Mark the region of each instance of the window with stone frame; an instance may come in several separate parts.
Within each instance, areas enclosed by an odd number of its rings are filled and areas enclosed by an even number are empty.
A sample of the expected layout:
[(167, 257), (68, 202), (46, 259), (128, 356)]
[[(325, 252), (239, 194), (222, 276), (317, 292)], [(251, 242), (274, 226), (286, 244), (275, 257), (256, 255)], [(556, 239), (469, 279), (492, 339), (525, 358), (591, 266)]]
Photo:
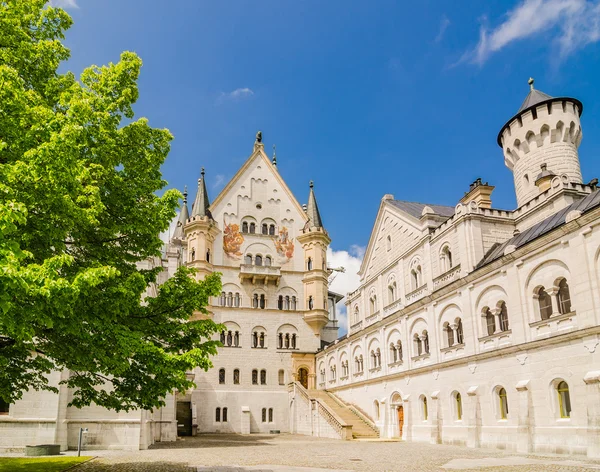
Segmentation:
[(255, 369), (253, 370), (252, 371), (252, 384), (254, 385), (258, 385), (258, 371), (259, 370)]
[(538, 289), (537, 295), (540, 317), (543, 321), (549, 319), (552, 314), (553, 309), (552, 306), (552, 300), (550, 295), (546, 291), (543, 286)]
[(236, 384), (240, 384), (240, 370), (238, 369), (234, 369), (233, 376), (233, 383)]
[(285, 373), (283, 369), (280, 369), (278, 373), (278, 377), (279, 385), (284, 385), (285, 383)]
[(266, 408), (262, 408), (261, 415), (261, 421), (264, 423), (268, 422), (267, 421), (267, 410)]
[(268, 411), (268, 420), (271, 424), (274, 421), (273, 416), (273, 408), (269, 408)]
[(501, 302), (500, 307), (500, 313), (499, 317), (500, 329), (503, 333), (504, 332), (509, 330), (509, 321), (508, 316), (507, 307), (505, 302)]
[(223, 422), (228, 422), (228, 411), (227, 407), (224, 407), (222, 411), (223, 413)]
[(219, 369), (219, 384), (225, 384), (225, 377), (226, 373), (224, 368), (220, 368), (222, 369)]
[(559, 284), (559, 288), (557, 296), (558, 306), (559, 313), (564, 314), (572, 312), (570, 292), (567, 280), (563, 278)]
[(494, 315), (488, 307), (485, 311), (484, 316), (486, 325), (487, 335), (490, 336), (494, 334), (496, 329), (496, 324)]
[(266, 385), (267, 381), (267, 375), (266, 370), (261, 370), (260, 375), (260, 379), (261, 385)]
[(216, 408), (215, 417), (215, 421), (217, 422), (221, 422), (221, 408), (219, 407)]

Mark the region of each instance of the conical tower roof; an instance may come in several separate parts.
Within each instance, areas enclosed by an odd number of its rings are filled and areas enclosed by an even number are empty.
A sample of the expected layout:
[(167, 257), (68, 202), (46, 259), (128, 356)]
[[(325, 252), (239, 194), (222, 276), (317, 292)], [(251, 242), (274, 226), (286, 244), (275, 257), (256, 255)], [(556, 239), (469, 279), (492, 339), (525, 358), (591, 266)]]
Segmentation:
[(173, 239), (179, 239), (184, 240), (184, 233), (183, 228), (186, 222), (189, 218), (189, 215), (187, 203), (187, 195), (188, 197), (187, 187), (185, 187), (183, 194), (183, 204), (179, 216), (176, 227), (173, 234)]
[(313, 181), (310, 181), (310, 190), (306, 213), (309, 219), (309, 227), (323, 228), (323, 225), (313, 189), (314, 185)]
[(203, 217), (207, 216), (211, 219), (213, 219), (209, 209), (210, 204), (206, 187), (205, 180), (205, 172), (203, 167), (201, 170), (201, 177), (198, 181), (198, 189), (195, 201), (193, 205), (192, 212), (192, 217)]
[(525, 110), (538, 104), (554, 98), (551, 96), (534, 88), (533, 87), (533, 82), (530, 78), (530, 87), (531, 85), (530, 91), (523, 102), (518, 111), (520, 113)]

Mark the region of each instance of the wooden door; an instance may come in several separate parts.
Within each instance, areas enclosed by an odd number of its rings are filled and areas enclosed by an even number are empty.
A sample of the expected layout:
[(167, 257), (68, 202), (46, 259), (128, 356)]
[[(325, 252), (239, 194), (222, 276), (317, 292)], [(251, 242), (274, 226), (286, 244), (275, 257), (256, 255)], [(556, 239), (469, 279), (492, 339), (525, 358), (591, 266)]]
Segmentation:
[(304, 368), (300, 368), (298, 372), (298, 379), (302, 386), (306, 389), (308, 389), (308, 370)]
[(192, 417), (191, 402), (177, 402), (176, 418), (177, 420), (177, 432), (178, 436), (192, 436)]
[(403, 429), (404, 417), (403, 406), (398, 406), (397, 413), (398, 411), (398, 419), (399, 435), (400, 439), (402, 437)]

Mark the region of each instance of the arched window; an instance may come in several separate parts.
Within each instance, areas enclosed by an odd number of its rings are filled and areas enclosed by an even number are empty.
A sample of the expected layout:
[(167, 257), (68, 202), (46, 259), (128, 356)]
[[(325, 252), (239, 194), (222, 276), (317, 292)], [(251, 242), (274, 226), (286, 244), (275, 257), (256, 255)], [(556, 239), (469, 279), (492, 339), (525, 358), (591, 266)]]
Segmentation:
[(452, 254), (450, 249), (449, 246), (445, 246), (442, 250), (440, 257), (440, 258), (442, 273), (447, 271), (451, 269), (453, 267)]
[(256, 233), (255, 232), (256, 226), (254, 222), (251, 222), (249, 226), (249, 232), (252, 234)]
[(269, 408), (268, 413), (268, 420), (269, 422), (273, 422), (273, 408)]
[(206, 261), (209, 262), (210, 262), (210, 250), (207, 250), (206, 257)]
[(285, 296), (284, 301), (284, 309), (286, 310), (290, 310), (290, 298), (289, 296)]
[(398, 359), (400, 362), (403, 361), (403, 353), (402, 344), (399, 340), (397, 344)]
[(444, 325), (444, 330), (446, 331), (447, 345), (449, 347), (453, 346), (454, 342), (454, 332), (450, 325), (446, 322)]
[(430, 352), (429, 342), (428, 333), (429, 332), (425, 331), (423, 333), (423, 349), (426, 354), (429, 354)]
[(291, 308), (292, 310), (296, 310), (297, 308), (297, 301), (295, 296), (292, 296), (292, 301)]
[(252, 384), (254, 385), (258, 385), (258, 370), (254, 369), (253, 371), (252, 369)]
[(364, 368), (364, 361), (362, 353), (359, 357), (359, 360), (360, 372), (363, 372)]
[(500, 418), (503, 419), (507, 419), (508, 411), (508, 404), (506, 391), (503, 387), (498, 390), (499, 406)]
[(252, 265), (252, 256), (251, 254), (247, 254), (245, 257), (244, 261), (246, 265)]
[(257, 348), (258, 346), (258, 332), (254, 331), (252, 335), (252, 346), (253, 348)]
[(233, 383), (235, 384), (239, 384), (240, 382), (240, 373), (239, 369), (234, 369), (233, 376)]
[(275, 225), (271, 224), (269, 227), (269, 235), (275, 235)]
[(279, 310), (283, 310), (283, 300), (284, 300), (282, 295), (279, 295), (278, 300), (278, 308)]
[(456, 335), (458, 344), (463, 344), (464, 342), (463, 326), (462, 321), (459, 317), (457, 324)]
[(262, 256), (260, 255), (256, 255), (255, 258), (255, 265), (258, 266), (262, 266)]
[(414, 269), (412, 269), (411, 272), (411, 280), (412, 290), (416, 290), (419, 286), (419, 281), (417, 271)]
[(376, 399), (373, 404), (374, 410), (374, 419), (377, 421), (379, 421), (380, 417), (380, 406), (378, 401)]
[(243, 222), (242, 225), (242, 233), (248, 233), (248, 224), (247, 222)]
[(544, 287), (539, 287), (537, 294), (541, 320), (545, 320), (549, 319), (552, 313), (552, 301), (550, 295), (545, 291)]
[(258, 300), (258, 294), (254, 294), (253, 297), (253, 308), (258, 308), (259, 304)]
[(272, 264), (272, 260), (271, 256), (266, 256), (265, 259), (265, 266), (266, 266), (270, 267)]
[(285, 374), (283, 369), (280, 369), (278, 373), (278, 377), (279, 385), (284, 385), (285, 383)]
[(265, 347), (265, 336), (264, 332), (261, 332), (260, 334), (259, 341), (260, 347), (263, 348)]
[(380, 348), (377, 348), (376, 353), (376, 367), (381, 367), (381, 353)]
[(353, 323), (355, 324), (359, 322), (360, 320), (360, 315), (358, 306), (355, 306), (354, 313), (354, 319)]
[(283, 333), (279, 333), (278, 338), (278, 348), (281, 349), (283, 348)]
[(312, 270), (313, 266), (312, 258), (309, 257), (307, 260), (307, 270), (310, 271)]
[(558, 396), (559, 408), (560, 418), (570, 418), (571, 406), (569, 389), (568, 384), (564, 381), (560, 381), (557, 386), (556, 389)]
[(569, 313), (572, 311), (569, 287), (566, 279), (562, 279), (559, 284), (559, 288), (557, 298), (558, 296), (558, 308), (560, 313), (563, 314)]
[(289, 349), (290, 345), (290, 335), (291, 334), (287, 333), (285, 335), (285, 348), (288, 349)]
[(225, 384), (225, 369), (223, 368), (222, 367), (219, 371), (219, 384)]
[(220, 340), (221, 344), (225, 345), (226, 339), (226, 335), (224, 329), (220, 334)]
[(416, 333), (415, 333), (414, 337), (413, 337), (415, 341), (415, 351), (418, 357), (419, 356), (423, 354), (423, 341), (422, 341), (420, 336)]
[(195, 248), (192, 248), (191, 253), (191, 261), (194, 261), (195, 259)]
[(266, 385), (267, 381), (266, 370), (261, 370), (260, 374), (261, 384), (262, 385)]
[(261, 419), (263, 423), (266, 422), (267, 414), (267, 409), (265, 408), (262, 409)]
[(216, 422), (220, 422), (221, 420), (221, 408), (217, 406), (215, 416), (215, 420)]
[(239, 293), (237, 292), (235, 293), (234, 302), (234, 306), (236, 307), (240, 307), (241, 303), (241, 298)]
[(227, 422), (228, 420), (228, 411), (227, 407), (224, 407), (223, 410), (223, 422)]
[(261, 309), (265, 309), (266, 307), (266, 299), (264, 294), (261, 294), (260, 297), (260, 307)]
[(494, 334), (496, 329), (495, 318), (490, 309), (488, 308), (485, 312), (485, 319), (487, 331), (487, 334), (490, 336)]
[(263, 223), (262, 226), (262, 233), (263, 235), (267, 235), (268, 233), (268, 225), (265, 223)]
[(291, 339), (291, 347), (292, 349), (296, 349), (296, 343), (297, 339), (296, 334), (292, 334)]
[(226, 302), (226, 296), (225, 292), (221, 292), (221, 297), (220, 295), (219, 302), (220, 306), (225, 306)]
[(227, 346), (231, 347), (233, 342), (233, 337), (232, 332), (230, 329), (227, 333)]
[(462, 420), (462, 400), (460, 392), (456, 392), (454, 396), (455, 405), (456, 419), (458, 420)]
[(427, 421), (428, 419), (428, 407), (426, 395), (425, 397), (423, 394), (421, 404), (422, 402), (422, 409), (423, 421)]
[(234, 346), (237, 347), (239, 346), (239, 332), (237, 331), (235, 331), (233, 343)]
[(397, 350), (395, 344), (392, 342), (390, 345), (390, 359), (392, 363), (394, 363), (398, 361), (397, 354)]
[(375, 314), (377, 311), (377, 298), (376, 294), (372, 294), (370, 298), (370, 301), (371, 315)]
[(308, 305), (309, 310), (312, 310), (314, 305), (313, 298), (312, 296), (309, 296)]
[(397, 286), (395, 281), (393, 281), (388, 287), (388, 304), (390, 304), (396, 300), (396, 298)]
[(227, 296), (227, 305), (228, 307), (232, 307), (233, 305), (233, 293), (231, 292), (229, 292)]

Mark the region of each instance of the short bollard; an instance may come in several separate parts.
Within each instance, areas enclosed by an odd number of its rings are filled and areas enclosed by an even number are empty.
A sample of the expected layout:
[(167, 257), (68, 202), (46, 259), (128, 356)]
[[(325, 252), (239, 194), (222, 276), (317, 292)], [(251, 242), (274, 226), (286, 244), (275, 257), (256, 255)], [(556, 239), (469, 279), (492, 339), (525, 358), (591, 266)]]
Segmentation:
[(79, 429), (78, 448), (78, 457), (80, 457), (81, 450), (82, 446), (82, 443), (83, 433), (87, 433), (88, 432), (88, 428), (81, 428)]

